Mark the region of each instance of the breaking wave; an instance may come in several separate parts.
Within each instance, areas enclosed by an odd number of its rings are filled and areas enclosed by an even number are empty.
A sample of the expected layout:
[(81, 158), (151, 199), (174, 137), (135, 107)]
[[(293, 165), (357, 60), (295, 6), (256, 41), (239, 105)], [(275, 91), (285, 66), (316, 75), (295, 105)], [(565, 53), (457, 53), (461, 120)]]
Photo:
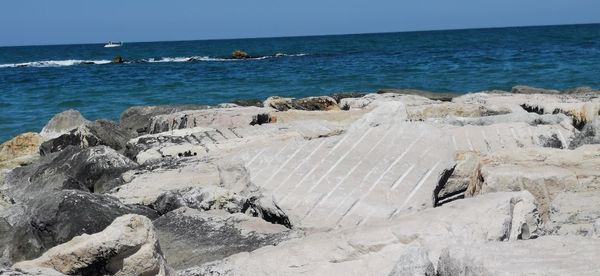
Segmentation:
[[(205, 56), (175, 57), (147, 58), (135, 61), (127, 61), (124, 63), (166, 63), (189, 62), (209, 62), (213, 61), (220, 62), (228, 62), (250, 60), (261, 60), (274, 58), (307, 56), (308, 54), (303, 53), (297, 54), (291, 54), (277, 53), (277, 54), (266, 56), (251, 57), (243, 59), (225, 58)], [(111, 60), (49, 60), (47, 61), (38, 61), (19, 63), (0, 64), (0, 68), (34, 67), (59, 67), (79, 65), (95, 65), (110, 64)]]
[(20, 63), (4, 64), (0, 64), (0, 68), (5, 68), (26, 67), (58, 67), (78, 65), (89, 64), (107, 64), (111, 62), (110, 60), (51, 60), (47, 61), (39, 61)]

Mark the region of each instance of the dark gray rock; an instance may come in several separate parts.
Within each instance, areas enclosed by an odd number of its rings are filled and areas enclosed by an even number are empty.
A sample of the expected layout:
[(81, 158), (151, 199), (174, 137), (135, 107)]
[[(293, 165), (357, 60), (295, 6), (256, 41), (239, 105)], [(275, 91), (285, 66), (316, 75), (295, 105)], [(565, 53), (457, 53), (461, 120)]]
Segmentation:
[(80, 148), (84, 148), (102, 145), (108, 146), (118, 151), (123, 151), (128, 140), (134, 137), (136, 133), (134, 133), (122, 128), (115, 123), (107, 120), (99, 120), (93, 123), (84, 125), (72, 130), (68, 133), (51, 140), (44, 142), (40, 147), (40, 154), (43, 156), (55, 152), (61, 151), (69, 146), (76, 146)]
[(518, 86), (514, 86), (511, 90), (511, 93), (520, 94), (557, 94), (561, 91), (533, 87), (529, 86), (521, 85), (516, 85)]
[(248, 106), (263, 107), (263, 103), (261, 100), (255, 99), (243, 99), (239, 100), (235, 100), (231, 103), (238, 105), (239, 106)]
[(600, 144), (600, 119), (596, 117), (596, 119), (588, 123), (583, 127), (579, 133), (577, 133), (569, 145), (569, 149), (574, 149), (586, 144)]
[(187, 208), (181, 208), (164, 215), (153, 222), (164, 254), (167, 261), (173, 268), (178, 269), (186, 268), (221, 259), (240, 252), (248, 252), (267, 245), (274, 245), (288, 238), (290, 230), (280, 225), (268, 223), (258, 218), (254, 218), (240, 213), (236, 214), (230, 214), (223, 211), (219, 212), (204, 212)]
[(129, 108), (121, 114), (120, 123), (121, 127), (127, 130), (136, 132), (138, 135), (149, 134), (149, 127), (151, 123), (151, 118), (158, 115), (163, 115), (188, 110), (200, 110), (210, 108), (206, 105), (178, 105), (176, 106), (168, 105), (162, 106), (135, 106)]
[(377, 91), (377, 94), (381, 94), (390, 93), (405, 95), (412, 95), (421, 96), (432, 100), (447, 101), (452, 101), (453, 98), (460, 96), (460, 93), (442, 92), (434, 92), (412, 89), (381, 89)]
[(122, 183), (120, 177), (123, 172), (136, 168), (137, 164), (109, 147), (103, 146), (98, 146), (81, 150), (76, 147), (71, 146), (59, 153), (53, 154), (29, 166), (17, 168), (10, 172), (6, 177), (3, 189), (5, 195), (17, 202), (25, 201), (47, 192), (68, 189), (75, 189), (90, 192), (102, 192)]
[(140, 206), (126, 206), (113, 197), (74, 190), (65, 190), (63, 191), (43, 193), (34, 199), (22, 204), (12, 206), (6, 211), (20, 214), (11, 219), (9, 226), (0, 228), (0, 237), (6, 237), (7, 242), (0, 244), (0, 252), (4, 252), (5, 256), (13, 262), (35, 258), (52, 247), (66, 242), (76, 236), (100, 232), (109, 225), (117, 217), (131, 213), (144, 215), (152, 219), (157, 217), (157, 213), (148, 208)]

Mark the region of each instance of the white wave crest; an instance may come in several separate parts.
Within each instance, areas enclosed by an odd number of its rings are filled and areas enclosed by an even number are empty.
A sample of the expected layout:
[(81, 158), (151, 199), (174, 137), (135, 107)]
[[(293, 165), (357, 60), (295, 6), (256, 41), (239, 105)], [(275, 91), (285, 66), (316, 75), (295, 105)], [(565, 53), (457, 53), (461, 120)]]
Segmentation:
[(110, 60), (50, 60), (46, 61), (39, 61), (20, 63), (4, 64), (0, 64), (0, 68), (5, 68), (26, 67), (57, 67), (70, 66), (84, 64), (107, 64), (111, 62)]

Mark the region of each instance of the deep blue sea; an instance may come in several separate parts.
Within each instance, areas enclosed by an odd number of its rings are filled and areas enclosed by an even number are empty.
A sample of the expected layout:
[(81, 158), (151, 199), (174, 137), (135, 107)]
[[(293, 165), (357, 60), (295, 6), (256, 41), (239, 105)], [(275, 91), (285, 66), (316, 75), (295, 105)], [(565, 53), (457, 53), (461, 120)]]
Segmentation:
[[(87, 119), (107, 118), (117, 120), (121, 112), (131, 105), (186, 104), (215, 104), (240, 99), (263, 99), (272, 95), (300, 97), (346, 91), (373, 92), (381, 88), (412, 88), (443, 92), (470, 92), (494, 89), (510, 89), (513, 85), (522, 84), (557, 89), (590, 86), (600, 90), (600, 24), (585, 25), (506, 28), (326, 36), (168, 42), (126, 43), (121, 48), (103, 48), (103, 44), (12, 47), (0, 47), (0, 142), (25, 131), (39, 131), (54, 114), (70, 108), (79, 109)], [(241, 48), (256, 58), (245, 60), (230, 60), (231, 51)], [(106, 64), (117, 54), (126, 60), (126, 64)]]

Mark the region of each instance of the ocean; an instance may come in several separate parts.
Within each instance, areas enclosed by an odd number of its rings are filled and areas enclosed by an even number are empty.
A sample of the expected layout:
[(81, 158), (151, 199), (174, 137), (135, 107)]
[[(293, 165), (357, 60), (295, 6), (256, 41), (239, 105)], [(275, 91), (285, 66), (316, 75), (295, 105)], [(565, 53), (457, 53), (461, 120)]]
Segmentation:
[[(513, 85), (521, 84), (554, 89), (567, 89), (585, 85), (600, 90), (600, 24), (459, 30), (276, 38), (128, 43), (118, 48), (104, 48), (102, 44), (44, 46), (0, 47), (0, 142), (27, 131), (39, 131), (53, 115), (67, 109), (78, 109), (88, 119), (106, 118), (117, 120), (121, 112), (133, 105), (188, 104), (216, 104), (241, 99), (263, 99), (272, 95), (299, 97), (330, 94), (337, 92), (373, 92), (383, 88), (411, 88), (439, 92), (454, 92), (465, 93), (496, 89), (509, 90)], [(231, 60), (231, 52), (240, 48), (254, 57), (246, 60)], [(126, 61), (122, 64), (108, 64), (114, 56), (122, 56)]]

